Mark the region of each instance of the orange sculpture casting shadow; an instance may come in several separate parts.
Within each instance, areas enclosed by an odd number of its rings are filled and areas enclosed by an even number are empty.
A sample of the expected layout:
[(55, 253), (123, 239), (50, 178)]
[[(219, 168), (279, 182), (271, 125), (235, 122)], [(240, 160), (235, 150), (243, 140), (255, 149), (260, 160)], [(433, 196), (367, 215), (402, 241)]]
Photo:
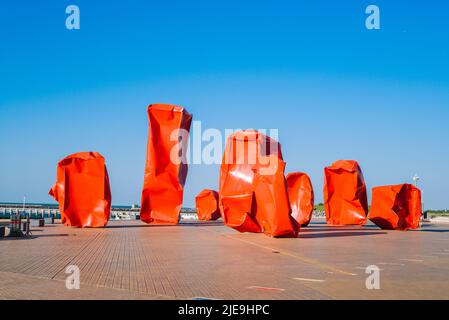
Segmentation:
[(415, 229), (419, 227), (419, 222), (422, 214), (421, 197), (421, 191), (413, 185), (406, 184), (376, 187), (372, 189), (372, 201), (371, 210), (369, 214), (369, 219), (378, 226), (383, 229), (395, 229), (402, 230)]
[(251, 130), (236, 132), (228, 137), (221, 166), (219, 186), (220, 208), (225, 225), (233, 228), (241, 232), (263, 232), (269, 236), (280, 237), (297, 237), (298, 228), (296, 222), (291, 216), (285, 178), (284, 175), (285, 163), (282, 159), (280, 144), (275, 140), (256, 131)]
[(361, 225), (366, 223), (366, 218), (368, 210), (366, 187), (361, 169), (358, 163), (352, 160), (341, 160), (333, 163), (331, 167), (326, 167), (324, 171), (325, 176), (324, 191), (324, 203), (327, 223), (334, 225)]
[(48, 193), (59, 203), (59, 206), (62, 223), (68, 226), (81, 227), (104, 227), (109, 220), (111, 203), (111, 194), (107, 169), (105, 164), (105, 160), (98, 152), (82, 152), (68, 156), (58, 163), (57, 172), (57, 181)]
[(221, 217), (218, 202), (219, 196), (216, 191), (207, 189), (203, 189), (195, 198), (196, 202), (196, 207), (198, 218), (198, 220), (202, 220), (207, 221), (212, 220), (216, 220)]
[(292, 217), (297, 221), (299, 225), (306, 226), (310, 223), (312, 216), (314, 208), (314, 193), (311, 181), (309, 177), (306, 173), (297, 172), (293, 173), (289, 173), (286, 178), (288, 188), (288, 192), (291, 209), (292, 213)]
[(153, 104), (148, 107), (149, 126), (146, 162), (144, 181), (141, 202), (141, 220), (147, 223), (177, 224), (178, 222), (183, 200), (183, 190), (187, 175), (188, 165), (187, 167), (186, 154), (192, 117), (184, 108), (178, 106), (165, 104)]

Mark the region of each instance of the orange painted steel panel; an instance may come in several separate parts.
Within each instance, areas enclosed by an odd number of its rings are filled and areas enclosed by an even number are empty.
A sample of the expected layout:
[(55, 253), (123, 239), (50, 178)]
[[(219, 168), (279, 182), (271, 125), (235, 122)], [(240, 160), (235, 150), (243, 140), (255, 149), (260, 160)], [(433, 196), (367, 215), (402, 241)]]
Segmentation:
[(372, 188), (372, 203), (369, 215), (369, 219), (378, 226), (383, 229), (393, 229), (402, 230), (415, 229), (419, 227), (419, 222), (422, 214), (421, 195), (421, 190), (410, 184), (401, 184), (399, 185), (383, 186)]
[(333, 163), (332, 166), (326, 167), (324, 171), (325, 176), (324, 191), (324, 204), (327, 223), (334, 225), (361, 225), (366, 223), (366, 217), (368, 212), (368, 208), (366, 186), (361, 168), (357, 162), (352, 160), (341, 160)]
[(59, 206), (62, 223), (68, 226), (81, 227), (104, 227), (109, 220), (111, 203), (111, 194), (108, 173), (103, 156), (96, 152), (80, 152), (67, 157), (58, 163), (57, 172), (57, 181), (48, 193), (59, 203)]
[(311, 181), (309, 177), (306, 173), (298, 172), (293, 173), (289, 173), (286, 178), (288, 188), (288, 192), (290, 204), (292, 212), (292, 217), (297, 221), (299, 225), (306, 226), (310, 223), (312, 216), (314, 208), (314, 193)]
[(234, 133), (228, 137), (220, 171), (219, 193), (220, 207), (224, 224), (241, 232), (261, 232), (274, 237), (297, 237), (298, 226), (295, 220), (291, 217), (288, 196), (284, 174), (285, 166), (282, 156), (279, 143), (275, 140), (254, 130), (245, 130)]
[(188, 167), (186, 159), (186, 154), (192, 117), (184, 108), (178, 106), (165, 104), (153, 104), (148, 107), (148, 114), (149, 124), (146, 163), (143, 189), (141, 200), (141, 220), (147, 223), (162, 224), (178, 224), (183, 198), (183, 191), (187, 175)]
[(200, 220), (208, 221), (211, 220), (216, 220), (221, 217), (218, 202), (219, 196), (216, 191), (207, 189), (203, 189), (195, 198), (196, 202), (196, 208), (199, 221)]

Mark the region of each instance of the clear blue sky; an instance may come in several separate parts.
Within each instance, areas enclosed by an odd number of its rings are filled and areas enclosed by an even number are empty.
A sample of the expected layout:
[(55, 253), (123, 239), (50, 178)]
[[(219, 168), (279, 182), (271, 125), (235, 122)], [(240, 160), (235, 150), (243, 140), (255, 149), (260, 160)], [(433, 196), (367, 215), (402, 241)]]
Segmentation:
[[(426, 208), (449, 208), (449, 2), (432, 0), (404, 1), (236, 1), (232, 0), (220, 1), (22, 1), (18, 0), (0, 3), (0, 201), (20, 201), (25, 193), (31, 202), (54, 202), (46, 193), (55, 180), (57, 162), (67, 155), (79, 151), (96, 150), (106, 157), (111, 183), (114, 204), (139, 203), (144, 170), (147, 127), (146, 106), (151, 103), (162, 102), (184, 105), (205, 128), (278, 128), (288, 172), (301, 171), (309, 173), (315, 188), (317, 201), (322, 201), (323, 167), (338, 159), (357, 159), (361, 165), (369, 188), (379, 185), (409, 182), (415, 173), (420, 174)], [(185, 206), (194, 206), (194, 195), (204, 188), (217, 188), (218, 166), (191, 165), (185, 190)], [(65, 28), (65, 7), (76, 3), (81, 9), (81, 30), (70, 31)], [(365, 7), (370, 4), (379, 5), (381, 12), (381, 30), (375, 31), (365, 29)]]

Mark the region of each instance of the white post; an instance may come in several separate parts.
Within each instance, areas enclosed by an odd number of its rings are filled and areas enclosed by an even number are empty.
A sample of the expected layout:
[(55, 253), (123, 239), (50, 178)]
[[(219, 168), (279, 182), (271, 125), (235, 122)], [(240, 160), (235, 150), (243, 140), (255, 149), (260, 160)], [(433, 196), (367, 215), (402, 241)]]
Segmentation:
[(415, 186), (416, 187), (418, 187), (418, 182), (420, 179), (420, 177), (416, 174), (415, 174), (412, 179), (413, 179)]
[[(420, 177), (416, 174), (415, 174), (412, 179), (413, 179), (414, 183), (416, 188), (418, 188), (418, 182), (420, 179)], [(424, 207), (423, 196), (423, 192), (421, 189), (421, 209), (424, 214)]]

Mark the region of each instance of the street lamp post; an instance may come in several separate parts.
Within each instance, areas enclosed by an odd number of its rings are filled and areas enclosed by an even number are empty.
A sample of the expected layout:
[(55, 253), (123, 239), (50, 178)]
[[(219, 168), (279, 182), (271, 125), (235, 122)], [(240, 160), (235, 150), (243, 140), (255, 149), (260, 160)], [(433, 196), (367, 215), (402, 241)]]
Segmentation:
[(420, 177), (416, 174), (415, 174), (412, 179), (413, 179), (415, 186), (416, 187), (418, 187), (418, 182), (420, 179)]

